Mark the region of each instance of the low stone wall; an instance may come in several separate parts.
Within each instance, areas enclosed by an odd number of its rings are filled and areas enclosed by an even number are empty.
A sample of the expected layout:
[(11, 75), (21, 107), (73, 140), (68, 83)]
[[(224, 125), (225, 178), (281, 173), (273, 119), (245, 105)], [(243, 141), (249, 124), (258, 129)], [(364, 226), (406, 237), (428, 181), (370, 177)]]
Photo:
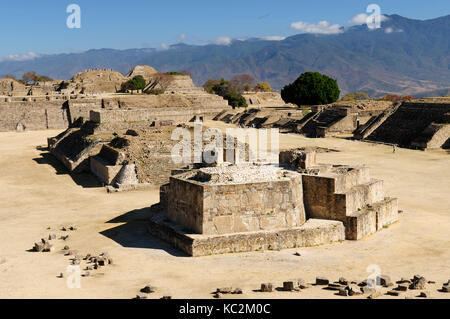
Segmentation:
[(62, 101), (24, 102), (0, 102), (0, 131), (33, 130), (58, 129), (63, 129), (68, 127), (69, 121), (67, 114), (67, 108)]
[(102, 160), (102, 158), (98, 156), (90, 157), (90, 170), (99, 180), (102, 184), (107, 185), (111, 185), (115, 180), (117, 176), (123, 167), (122, 165), (108, 165), (108, 163)]
[(223, 110), (223, 107), (212, 107), (208, 108), (192, 107), (184, 107), (180, 108), (176, 107), (170, 107), (166, 108), (133, 109), (98, 110), (94, 110), (90, 111), (90, 117), (91, 121), (101, 124), (111, 123), (148, 122), (166, 120), (173, 120), (175, 123), (188, 122), (192, 120), (197, 116), (201, 117), (204, 119), (211, 119), (216, 115)]
[(319, 220), (310, 219), (304, 225), (295, 228), (230, 234), (222, 235), (213, 235), (207, 236), (187, 233), (182, 227), (167, 220), (167, 215), (162, 213), (151, 218), (148, 230), (150, 234), (166, 241), (193, 257), (206, 256), (216, 254), (236, 253), (254, 251), (272, 250), (289, 249), (301, 247), (311, 247), (340, 242), (345, 240), (345, 229), (342, 223), (337, 221)]

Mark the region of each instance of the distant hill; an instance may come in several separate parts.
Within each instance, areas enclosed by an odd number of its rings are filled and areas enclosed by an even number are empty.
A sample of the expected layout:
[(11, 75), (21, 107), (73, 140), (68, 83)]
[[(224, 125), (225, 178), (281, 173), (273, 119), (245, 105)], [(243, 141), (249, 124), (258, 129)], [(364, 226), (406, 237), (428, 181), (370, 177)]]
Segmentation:
[(246, 73), (252, 74), (256, 79), (269, 82), (274, 88), (279, 89), (298, 77), (300, 73), (307, 71), (319, 71), (336, 78), (343, 92), (363, 91), (375, 97), (387, 94), (418, 95), (428, 92), (437, 92), (450, 86), (450, 15), (440, 18), (422, 21), (405, 18), (398, 15), (390, 15), (388, 20), (382, 23), (382, 28), (371, 32), (366, 25), (347, 28), (342, 34), (326, 35), (298, 34), (281, 41), (269, 41), (260, 39), (234, 40), (229, 46), (209, 45), (204, 46), (180, 44), (171, 46), (168, 50), (144, 49), (116, 50), (109, 49), (91, 50), (83, 53), (48, 55), (28, 61), (0, 61), (0, 75), (11, 74), (19, 76), (30, 70), (59, 79), (67, 79), (87, 68), (112, 68), (125, 74), (135, 65), (150, 65), (160, 71), (171, 71), (188, 70), (193, 73), (194, 81), (198, 84), (202, 84), (209, 78), (230, 78), (233, 74)]

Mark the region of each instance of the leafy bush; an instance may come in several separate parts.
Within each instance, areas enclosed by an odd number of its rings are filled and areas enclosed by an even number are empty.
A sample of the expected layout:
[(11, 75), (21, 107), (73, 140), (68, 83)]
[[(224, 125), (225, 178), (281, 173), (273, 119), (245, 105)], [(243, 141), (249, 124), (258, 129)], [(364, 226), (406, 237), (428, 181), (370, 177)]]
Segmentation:
[(140, 75), (138, 75), (133, 78), (122, 84), (122, 88), (121, 86), (122, 91), (130, 90), (134, 91), (135, 90), (143, 90), (146, 86), (146, 80)]
[(172, 72), (167, 72), (164, 74), (176, 76), (184, 75), (186, 75), (180, 72), (170, 71)]
[(164, 90), (162, 89), (150, 89), (152, 90), (148, 90), (144, 93), (151, 95), (160, 95), (164, 93)]
[(340, 95), (340, 91), (336, 80), (317, 72), (305, 72), (297, 80), (292, 83), (287, 85), (282, 89), (281, 94), (284, 101), (288, 103), (293, 103), (297, 105), (317, 105), (333, 103), (337, 101)]
[(240, 94), (235, 92), (228, 92), (224, 97), (228, 102), (229, 105), (235, 108), (236, 107), (246, 107), (248, 106), (246, 101), (244, 97)]

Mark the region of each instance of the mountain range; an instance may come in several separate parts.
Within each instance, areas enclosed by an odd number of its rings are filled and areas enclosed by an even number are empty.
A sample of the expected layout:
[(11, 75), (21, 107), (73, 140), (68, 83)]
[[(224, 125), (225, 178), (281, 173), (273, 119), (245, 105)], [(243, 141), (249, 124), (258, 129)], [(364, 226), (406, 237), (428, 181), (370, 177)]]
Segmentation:
[(450, 83), (450, 15), (430, 20), (415, 20), (396, 15), (387, 15), (379, 29), (371, 30), (365, 25), (343, 28), (340, 34), (299, 34), (278, 41), (259, 39), (234, 40), (227, 45), (208, 44), (200, 45), (177, 44), (164, 49), (133, 49), (125, 50), (103, 49), (90, 50), (82, 53), (43, 55), (24, 61), (0, 60), (0, 77), (9, 74), (20, 76), (29, 70), (58, 79), (69, 79), (75, 74), (88, 68), (112, 68), (124, 74), (136, 65), (149, 65), (162, 72), (188, 70), (192, 72), (194, 81), (200, 85), (210, 78), (231, 78), (234, 74), (247, 73), (252, 75), (259, 81), (267, 81), (277, 90), (296, 79), (302, 73), (308, 71), (316, 71), (324, 73), (337, 79), (342, 93), (360, 91), (365, 92), (374, 97), (390, 94), (425, 96), (430, 94), (449, 93)]

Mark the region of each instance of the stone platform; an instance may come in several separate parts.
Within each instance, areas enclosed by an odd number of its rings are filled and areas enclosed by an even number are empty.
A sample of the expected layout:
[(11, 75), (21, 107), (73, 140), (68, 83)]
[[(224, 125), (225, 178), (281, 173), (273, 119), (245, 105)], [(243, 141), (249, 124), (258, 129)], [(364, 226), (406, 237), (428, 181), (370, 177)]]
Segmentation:
[(286, 229), (266, 230), (218, 235), (213, 235), (195, 234), (185, 229), (182, 225), (171, 222), (168, 218), (167, 213), (161, 212), (156, 215), (150, 220), (150, 224), (148, 229), (151, 235), (155, 236), (169, 243), (193, 257), (204, 256), (218, 254), (234, 253), (267, 250), (289, 249), (301, 247), (310, 247), (340, 242), (345, 240), (345, 229), (343, 223), (338, 221), (314, 219), (309, 219), (306, 223), (299, 227)]

